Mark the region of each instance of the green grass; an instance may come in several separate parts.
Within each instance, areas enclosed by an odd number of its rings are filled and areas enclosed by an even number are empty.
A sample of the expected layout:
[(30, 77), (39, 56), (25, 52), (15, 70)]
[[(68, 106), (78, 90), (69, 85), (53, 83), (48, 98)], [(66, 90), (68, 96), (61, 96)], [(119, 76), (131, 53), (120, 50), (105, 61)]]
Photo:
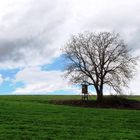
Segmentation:
[(0, 140), (140, 140), (140, 111), (138, 110), (100, 109), (74, 107), (60, 105), (53, 105), (48, 103), (48, 100), (53, 99), (76, 99), (81, 98), (78, 96), (0, 96)]
[(128, 96), (129, 99), (139, 100), (140, 102), (140, 96)]

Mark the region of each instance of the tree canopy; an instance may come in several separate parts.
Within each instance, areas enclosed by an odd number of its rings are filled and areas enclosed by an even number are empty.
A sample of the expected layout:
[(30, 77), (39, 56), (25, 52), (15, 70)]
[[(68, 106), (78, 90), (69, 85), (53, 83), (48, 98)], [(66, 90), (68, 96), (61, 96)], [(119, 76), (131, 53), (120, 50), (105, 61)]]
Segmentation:
[(73, 35), (70, 40), (66, 43), (65, 47), (63, 50), (66, 59), (68, 63), (67, 64), (66, 69), (67, 73), (66, 75), (70, 80), (72, 82), (75, 84), (80, 84), (84, 82), (85, 82), (90, 85), (93, 85), (97, 93), (97, 100), (102, 100), (103, 94), (104, 85), (106, 85), (112, 87), (117, 93), (121, 93), (122, 91), (122, 87), (127, 87), (129, 82), (134, 75), (135, 67), (136, 66), (138, 57), (135, 57), (131, 55), (131, 51), (120, 37), (120, 35), (115, 33), (109, 32), (91, 33), (93, 32), (85, 32), (77, 35)]

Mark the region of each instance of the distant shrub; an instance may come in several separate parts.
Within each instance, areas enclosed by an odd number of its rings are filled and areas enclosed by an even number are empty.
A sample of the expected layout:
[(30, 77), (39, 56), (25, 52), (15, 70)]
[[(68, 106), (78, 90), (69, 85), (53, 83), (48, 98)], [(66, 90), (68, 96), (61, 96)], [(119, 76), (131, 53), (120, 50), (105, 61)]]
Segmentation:
[(106, 104), (121, 104), (128, 103), (130, 100), (126, 97), (128, 96), (122, 95), (112, 95), (108, 96), (104, 96), (103, 98), (103, 101), (102, 102)]

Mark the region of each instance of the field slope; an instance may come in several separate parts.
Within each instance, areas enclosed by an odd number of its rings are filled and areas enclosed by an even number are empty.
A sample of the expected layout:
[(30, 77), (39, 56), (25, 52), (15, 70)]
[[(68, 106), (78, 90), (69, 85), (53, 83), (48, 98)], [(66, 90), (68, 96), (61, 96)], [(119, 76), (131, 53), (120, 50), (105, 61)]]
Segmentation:
[(140, 140), (140, 110), (130, 110), (108, 109), (104, 109), (84, 108), (49, 104), (48, 100), (55, 99), (80, 98), (76, 96), (0, 96), (0, 140)]

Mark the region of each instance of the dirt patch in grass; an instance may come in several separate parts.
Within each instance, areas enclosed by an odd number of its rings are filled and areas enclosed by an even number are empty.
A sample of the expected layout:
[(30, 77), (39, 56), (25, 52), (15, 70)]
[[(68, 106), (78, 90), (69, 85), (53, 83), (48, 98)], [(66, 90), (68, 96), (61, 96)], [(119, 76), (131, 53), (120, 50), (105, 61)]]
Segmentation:
[(102, 102), (98, 102), (94, 100), (92, 100), (84, 101), (79, 99), (79, 100), (53, 100), (49, 101), (50, 103), (60, 105), (65, 105), (76, 106), (81, 107), (96, 108), (110, 108), (123, 109), (127, 109), (140, 110), (140, 101), (127, 99), (125, 98), (120, 97), (116, 97), (112, 96), (114, 97), (105, 97)]

